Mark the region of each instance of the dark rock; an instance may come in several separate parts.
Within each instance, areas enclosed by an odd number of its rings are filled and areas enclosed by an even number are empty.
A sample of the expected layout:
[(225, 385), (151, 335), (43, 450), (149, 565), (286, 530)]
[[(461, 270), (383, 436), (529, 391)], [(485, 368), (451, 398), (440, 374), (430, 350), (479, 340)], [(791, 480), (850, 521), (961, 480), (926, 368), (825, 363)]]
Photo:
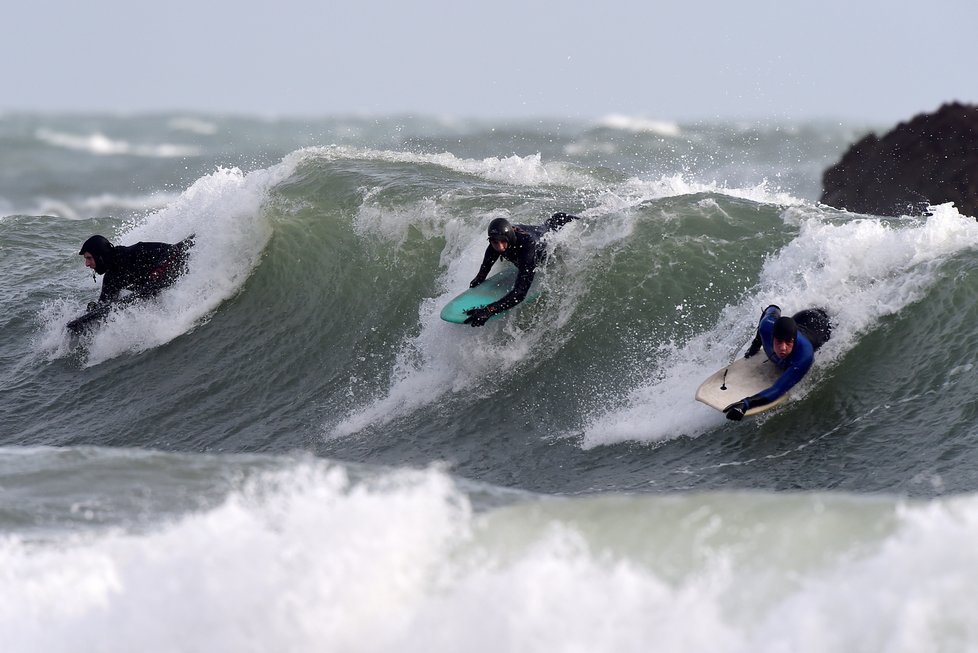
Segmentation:
[(838, 163), (824, 172), (821, 203), (855, 212), (889, 216), (922, 214), (931, 205), (953, 202), (960, 213), (978, 218), (978, 106), (950, 102), (934, 113), (917, 115), (908, 122), (901, 123), (881, 138), (872, 133), (851, 146)]

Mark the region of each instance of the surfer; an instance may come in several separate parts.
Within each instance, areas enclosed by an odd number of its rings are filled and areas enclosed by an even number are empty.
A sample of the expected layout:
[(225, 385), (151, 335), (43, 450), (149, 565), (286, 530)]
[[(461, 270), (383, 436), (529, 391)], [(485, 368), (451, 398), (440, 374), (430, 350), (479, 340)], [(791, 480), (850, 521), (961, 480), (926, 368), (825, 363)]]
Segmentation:
[[(159, 242), (139, 242), (130, 246), (114, 245), (101, 235), (94, 235), (85, 241), (78, 254), (84, 257), (85, 266), (93, 270), (93, 280), (96, 274), (103, 275), (102, 287), (98, 302), (90, 302), (86, 314), (66, 324), (69, 330), (78, 332), (95, 320), (105, 317), (113, 304), (122, 304), (153, 296), (174, 282), (185, 270), (188, 251), (194, 244), (194, 234), (175, 244)], [(130, 295), (120, 299), (122, 290), (132, 291)]]
[(518, 274), (512, 290), (500, 299), (487, 305), (465, 311), (468, 316), (464, 323), (475, 327), (484, 325), (494, 314), (511, 309), (525, 299), (534, 278), (536, 266), (546, 259), (546, 245), (542, 241), (544, 235), (558, 230), (578, 217), (560, 212), (554, 214), (540, 226), (514, 225), (504, 218), (496, 218), (488, 225), (488, 235), (489, 245), (486, 250), (482, 264), (476, 276), (470, 283), (470, 288), (474, 288), (485, 281), (489, 272), (497, 260), (502, 257), (515, 265), (518, 269)]
[(726, 407), (723, 411), (728, 419), (741, 420), (747, 410), (777, 400), (802, 379), (812, 365), (814, 352), (831, 337), (831, 327), (829, 317), (823, 309), (817, 308), (807, 309), (797, 313), (793, 317), (782, 316), (779, 306), (769, 305), (762, 314), (755, 337), (744, 356), (749, 358), (759, 352), (762, 346), (767, 357), (783, 372), (774, 385), (752, 396), (744, 398)]

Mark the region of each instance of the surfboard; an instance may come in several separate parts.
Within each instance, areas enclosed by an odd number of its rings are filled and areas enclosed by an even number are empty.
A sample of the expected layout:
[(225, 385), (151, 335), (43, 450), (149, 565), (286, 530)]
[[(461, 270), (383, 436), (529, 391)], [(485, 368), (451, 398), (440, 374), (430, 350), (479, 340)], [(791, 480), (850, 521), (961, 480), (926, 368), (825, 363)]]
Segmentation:
[[(514, 266), (508, 266), (502, 271), (489, 277), (481, 285), (469, 289), (449, 301), (442, 310), (440, 315), (442, 320), (459, 324), (463, 323), (469, 316), (465, 314), (466, 310), (487, 305), (500, 299), (512, 290), (518, 274), (518, 269)], [(521, 305), (534, 300), (542, 293), (541, 286), (542, 271), (538, 269), (535, 274), (530, 290)], [(494, 319), (508, 312), (503, 311), (493, 315), (490, 319)]]
[[(719, 370), (706, 379), (696, 391), (695, 399), (720, 411), (734, 402), (757, 393), (773, 385), (782, 372), (760, 351), (749, 359), (739, 358), (729, 365)], [(752, 416), (775, 408), (787, 399), (788, 392), (773, 402), (747, 410), (744, 416)]]

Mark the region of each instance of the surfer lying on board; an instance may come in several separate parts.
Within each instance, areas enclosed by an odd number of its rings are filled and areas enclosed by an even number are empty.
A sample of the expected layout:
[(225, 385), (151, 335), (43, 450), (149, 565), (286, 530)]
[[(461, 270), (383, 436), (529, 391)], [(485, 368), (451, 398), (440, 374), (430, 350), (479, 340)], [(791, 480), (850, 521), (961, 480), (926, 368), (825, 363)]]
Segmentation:
[[(93, 235), (83, 244), (79, 252), (84, 258), (86, 267), (93, 270), (93, 280), (96, 274), (103, 275), (103, 283), (98, 302), (89, 302), (88, 313), (66, 324), (70, 331), (79, 332), (98, 319), (104, 318), (113, 304), (123, 304), (153, 296), (174, 282), (185, 270), (188, 251), (194, 244), (194, 234), (176, 244), (157, 242), (139, 242), (130, 246), (114, 246), (102, 235)], [(129, 290), (132, 294), (120, 299), (122, 290)]]
[(745, 354), (746, 359), (758, 353), (762, 346), (766, 355), (783, 373), (770, 388), (731, 404), (724, 409), (727, 419), (741, 420), (748, 409), (770, 403), (783, 395), (802, 379), (812, 365), (814, 352), (831, 337), (831, 327), (828, 315), (823, 309), (815, 308), (804, 310), (791, 317), (782, 316), (779, 306), (770, 305), (763, 312), (753, 341)]
[(563, 213), (555, 213), (540, 226), (514, 225), (504, 218), (496, 218), (488, 225), (488, 235), (489, 245), (486, 250), (482, 264), (476, 276), (470, 283), (470, 288), (474, 288), (485, 281), (489, 272), (500, 256), (517, 266), (518, 273), (513, 289), (499, 300), (482, 307), (470, 309), (464, 312), (469, 316), (464, 322), (474, 327), (481, 326), (496, 313), (511, 309), (525, 299), (534, 278), (536, 266), (544, 261), (546, 256), (546, 244), (540, 241), (546, 233), (557, 231), (568, 223), (579, 218)]

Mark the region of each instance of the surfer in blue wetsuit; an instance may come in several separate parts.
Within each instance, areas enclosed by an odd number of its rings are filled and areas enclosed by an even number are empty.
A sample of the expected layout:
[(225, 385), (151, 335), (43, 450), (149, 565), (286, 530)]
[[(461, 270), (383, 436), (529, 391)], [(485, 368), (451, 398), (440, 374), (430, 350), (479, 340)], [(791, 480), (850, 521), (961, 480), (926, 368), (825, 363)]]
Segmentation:
[[(98, 319), (105, 317), (113, 303), (126, 303), (153, 296), (174, 282), (185, 270), (188, 251), (194, 244), (194, 234), (176, 244), (157, 242), (139, 242), (130, 246), (115, 246), (102, 235), (94, 235), (85, 241), (78, 254), (84, 257), (86, 267), (93, 270), (93, 279), (96, 273), (104, 277), (98, 302), (89, 302), (88, 313), (68, 323), (68, 329), (77, 332), (85, 329)], [(130, 290), (131, 294), (123, 298), (121, 294), (123, 290)]]
[(496, 261), (501, 257), (516, 265), (518, 273), (513, 289), (502, 298), (485, 306), (468, 310), (464, 313), (469, 316), (463, 323), (474, 327), (481, 326), (496, 313), (511, 309), (525, 299), (534, 278), (536, 266), (544, 261), (546, 256), (546, 245), (541, 241), (546, 233), (556, 231), (568, 223), (579, 218), (565, 213), (555, 213), (540, 226), (514, 225), (504, 218), (496, 218), (488, 225), (488, 235), (489, 245), (486, 250), (482, 264), (476, 276), (470, 283), (470, 288), (474, 288), (484, 282)]
[(749, 358), (759, 352), (762, 346), (766, 355), (783, 372), (774, 385), (756, 394), (729, 405), (724, 409), (727, 419), (740, 420), (748, 409), (775, 401), (800, 381), (808, 371), (813, 361), (814, 352), (831, 337), (831, 323), (824, 309), (815, 308), (802, 311), (791, 317), (782, 316), (779, 306), (769, 305), (762, 314), (755, 337), (744, 357)]

